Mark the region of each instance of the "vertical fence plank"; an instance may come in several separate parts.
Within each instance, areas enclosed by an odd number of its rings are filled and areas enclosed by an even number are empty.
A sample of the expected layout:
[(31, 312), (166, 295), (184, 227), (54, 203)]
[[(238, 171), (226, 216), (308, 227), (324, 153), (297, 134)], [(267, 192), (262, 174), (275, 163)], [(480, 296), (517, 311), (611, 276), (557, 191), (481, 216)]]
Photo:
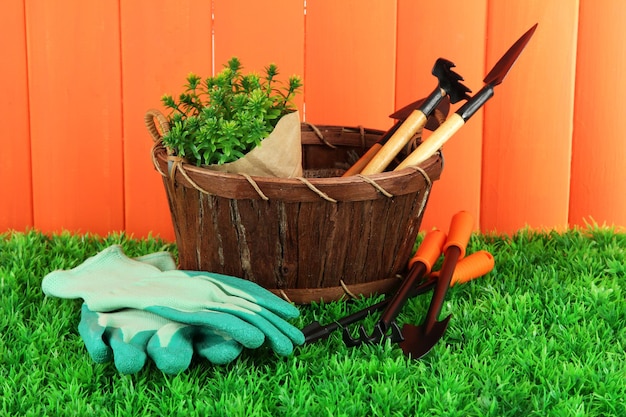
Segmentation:
[(489, 6), (487, 42), (487, 68), (491, 67), (518, 37), (535, 23), (540, 23), (534, 36), (502, 85), (496, 87), (495, 96), (485, 105), (485, 120), (481, 225), (484, 230), (497, 230), (503, 232), (512, 232), (526, 225), (536, 228), (563, 228), (567, 223), (568, 214), (575, 61), (575, 44), (577, 33), (578, 1), (565, 2), (554, 0), (519, 0), (503, 2), (491, 0)]
[[(475, 92), (481, 87), (484, 74), (484, 53), (487, 5), (486, 0), (468, 2), (464, 0), (452, 0), (445, 2), (417, 2), (410, 0), (400, 0), (398, 8), (398, 45), (396, 103), (398, 108), (419, 98), (426, 97), (438, 84), (438, 80), (431, 73), (435, 61), (440, 57), (448, 59), (458, 65), (453, 70), (465, 77), (463, 83)], [(446, 228), (453, 214), (461, 210), (470, 211), (476, 219), (475, 227), (479, 227), (483, 117), (480, 111), (444, 147), (445, 166), (440, 180), (435, 183), (422, 224), (422, 229), (427, 230), (435, 226)], [(454, 112), (463, 102), (451, 105), (450, 113)]]
[(0, 232), (9, 229), (20, 229), (33, 226), (29, 119), (25, 24), (23, 0), (13, 0), (3, 4), (3, 12), (0, 17), (0, 37), (4, 39), (2, 55), (0, 59), (1, 66), (0, 89), (3, 93), (3, 98), (0, 102), (0, 112), (5, 120), (4, 127), (5, 131), (0, 137), (0, 147), (2, 151), (2, 163), (0, 163), (0, 186), (3, 202), (0, 206)]
[(64, 0), (55, 2), (26, 2), (26, 14), (28, 31), (30, 104), (35, 227), (44, 231), (65, 229), (84, 232), (105, 233), (124, 228), (123, 206), (120, 70), (118, 6), (116, 2), (89, 2), (77, 7), (74, 1)]
[(577, 79), (575, 97), (574, 132), (573, 145), (570, 223), (579, 225), (591, 221), (626, 226), (626, 130), (620, 110), (615, 111), (615, 104), (620, 108), (622, 99), (626, 94), (626, 84), (624, 74), (626, 67), (626, 52), (624, 48), (624, 18), (626, 14), (626, 2), (618, 0), (606, 0), (598, 2), (581, 2), (577, 65)]
[(160, 102), (161, 96), (166, 93), (176, 96), (182, 91), (186, 76), (191, 72), (207, 77), (211, 71), (212, 44), (211, 2), (201, 0), (188, 0), (182, 1), (170, 0), (156, 3), (146, 0), (121, 2), (121, 24), (124, 112), (124, 130), (126, 231), (143, 237), (150, 233), (158, 235), (165, 239), (174, 240), (174, 234), (168, 205), (160, 174), (154, 170), (150, 155), (152, 140), (144, 125), (143, 117), (148, 108), (155, 108), (167, 114)]
[[(5, 201), (0, 210), (0, 230), (33, 226), (48, 232), (64, 229), (105, 233), (123, 228), (142, 237), (150, 232), (173, 238), (168, 209), (160, 181), (149, 160), (150, 140), (141, 119), (148, 107), (159, 107), (161, 93), (178, 92), (188, 71), (209, 73), (213, 63), (217, 70), (231, 55), (239, 55), (247, 69), (259, 70), (270, 61), (276, 62), (284, 75), (305, 75), (306, 118), (309, 122), (388, 128), (392, 121), (386, 116), (396, 108), (428, 93), (435, 85), (429, 69), (439, 55), (451, 59), (474, 91), (481, 87), (485, 66), (489, 69), (511, 43), (533, 23), (540, 22), (535, 36), (503, 84), (496, 89), (495, 96), (445, 147), (446, 166), (433, 194), (422, 226), (441, 225), (458, 209), (469, 209), (480, 214), (482, 230), (514, 231), (527, 224), (534, 227), (560, 227), (589, 220), (626, 225), (625, 169), (626, 141), (609, 105), (625, 88), (621, 75), (626, 65), (620, 42), (624, 30), (619, 19), (626, 11), (619, 0), (604, 0), (598, 5), (580, 1), (580, 23), (578, 27), (578, 1), (530, 0), (463, 2), (457, 0), (436, 4), (403, 0), (397, 2), (321, 0), (307, 3), (307, 15), (303, 17), (303, 2), (284, 0), (271, 5), (255, 1), (169, 0), (156, 6), (146, 1), (118, 2), (86, 3), (78, 9), (68, 0), (53, 3), (12, 0), (4, 6), (0, 31), (6, 38), (0, 86), (7, 93), (0, 109), (11, 123), (12, 135), (1, 137), (3, 154), (11, 155), (0, 168)], [(215, 63), (211, 62), (211, 13), (215, 10)]]
[(388, 128), (392, 121), (387, 117), (394, 109), (396, 15), (396, 2), (383, 2), (375, 0), (346, 0), (340, 2), (329, 0), (307, 2), (305, 77), (306, 84), (305, 97), (307, 121), (313, 123), (352, 126), (360, 125), (373, 128)]
[[(215, 72), (219, 72), (231, 57), (238, 56), (244, 67), (244, 72), (256, 72), (261, 73), (268, 64), (275, 63), (279, 70), (279, 79), (285, 81), (292, 75), (304, 76), (304, 10), (302, 1), (286, 0), (277, 0), (270, 2), (241, 0), (215, 1), (215, 20), (214, 24), (215, 44)], [(301, 93), (294, 102), (302, 110), (303, 96)]]

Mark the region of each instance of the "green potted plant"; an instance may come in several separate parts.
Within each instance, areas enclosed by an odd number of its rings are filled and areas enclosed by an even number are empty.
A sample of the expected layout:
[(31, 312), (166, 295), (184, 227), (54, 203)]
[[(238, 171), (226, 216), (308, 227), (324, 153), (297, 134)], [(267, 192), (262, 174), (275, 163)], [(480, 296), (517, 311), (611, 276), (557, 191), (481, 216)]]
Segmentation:
[(240, 60), (234, 56), (217, 75), (203, 79), (193, 73), (188, 76), (184, 91), (176, 99), (170, 95), (164, 95), (161, 100), (165, 107), (172, 111), (166, 116), (170, 131), (163, 134), (162, 141), (171, 153), (188, 163), (226, 172), (265, 176), (290, 177), (302, 175), (299, 113), (292, 100), (302, 87), (301, 78), (292, 75), (284, 85), (277, 79), (278, 69), (275, 64), (268, 65), (262, 75), (254, 73), (244, 74)]

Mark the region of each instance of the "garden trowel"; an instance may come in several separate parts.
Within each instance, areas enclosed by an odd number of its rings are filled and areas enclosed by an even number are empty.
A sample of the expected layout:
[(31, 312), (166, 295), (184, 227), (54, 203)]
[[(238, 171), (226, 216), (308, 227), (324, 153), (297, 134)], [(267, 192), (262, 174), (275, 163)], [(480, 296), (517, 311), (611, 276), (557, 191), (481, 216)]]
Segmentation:
[(383, 171), (409, 141), (414, 134), (424, 127), (428, 118), (431, 113), (444, 98), (448, 97), (450, 102), (454, 104), (459, 101), (469, 99), (468, 93), (470, 90), (459, 81), (463, 81), (463, 77), (451, 70), (455, 65), (450, 61), (443, 58), (438, 58), (435, 63), (432, 70), (432, 74), (438, 79), (438, 85), (424, 101), (420, 107), (411, 112), (411, 113), (397, 130), (364, 168), (361, 173), (367, 175), (379, 173)]
[(476, 94), (453, 114), (414, 151), (394, 169), (397, 171), (410, 166), (416, 166), (428, 159), (455, 133), (464, 125), (466, 121), (494, 95), (494, 87), (502, 83), (502, 82), (533, 35), (537, 25), (536, 24), (517, 40), (495, 65), (487, 75), (484, 80), (485, 86)]
[[(417, 109), (422, 107), (427, 98), (422, 98), (411, 103), (392, 113), (389, 117), (395, 119), (396, 123), (387, 131), (383, 135), (376, 143), (369, 148), (367, 152), (342, 175), (344, 177), (355, 175), (360, 173), (367, 164), (375, 157), (378, 152), (387, 142), (401, 126), (406, 119)], [(450, 106), (450, 100), (446, 98), (440, 101), (431, 113), (427, 118), (424, 128), (431, 131), (435, 131), (445, 119), (448, 115)]]

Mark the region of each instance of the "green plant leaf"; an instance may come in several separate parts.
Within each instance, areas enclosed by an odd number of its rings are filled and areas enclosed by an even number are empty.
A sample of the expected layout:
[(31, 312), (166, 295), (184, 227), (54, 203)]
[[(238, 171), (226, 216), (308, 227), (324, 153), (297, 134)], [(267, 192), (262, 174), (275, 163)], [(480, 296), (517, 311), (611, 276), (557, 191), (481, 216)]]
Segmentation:
[(163, 137), (164, 144), (176, 154), (198, 165), (205, 165), (231, 162), (242, 157), (261, 143), (269, 134), (282, 116), (296, 110), (291, 100), (298, 93), (302, 85), (299, 77), (290, 76), (287, 88), (276, 88), (280, 83), (277, 78), (279, 72), (276, 64), (269, 64), (265, 69), (265, 74), (262, 78), (257, 73), (241, 74), (242, 65), (238, 58), (232, 57), (220, 72), (213, 77), (203, 78), (191, 72), (187, 77), (184, 91), (179, 94), (177, 100), (170, 95), (162, 95), (161, 100), (165, 107), (172, 110), (168, 118), (171, 131)]

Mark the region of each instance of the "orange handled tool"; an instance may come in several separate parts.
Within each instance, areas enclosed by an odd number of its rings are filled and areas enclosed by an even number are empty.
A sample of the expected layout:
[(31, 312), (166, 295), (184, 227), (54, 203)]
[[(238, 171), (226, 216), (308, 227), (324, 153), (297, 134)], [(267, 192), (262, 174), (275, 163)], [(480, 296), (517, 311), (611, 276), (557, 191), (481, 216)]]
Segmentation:
[[(450, 285), (452, 287), (457, 284), (462, 284), (488, 273), (494, 268), (495, 262), (493, 255), (487, 251), (481, 250), (465, 257), (458, 262), (454, 271)], [(435, 271), (430, 274), (429, 279), (435, 280), (439, 278), (440, 271)]]
[(360, 337), (356, 338), (352, 337), (348, 329), (344, 327), (343, 339), (347, 346), (355, 346), (365, 343), (377, 343), (384, 339), (389, 329), (392, 331), (391, 340), (396, 341), (402, 340), (402, 336), (399, 329), (394, 320), (410, 297), (415, 286), (419, 282), (431, 271), (432, 267), (441, 254), (442, 248), (446, 239), (446, 235), (441, 231), (436, 229), (427, 233), (417, 252), (411, 261), (411, 268), (409, 274), (403, 281), (400, 287), (388, 303), (373, 331), (369, 336), (362, 325), (359, 330)]
[[(363, 319), (372, 313), (384, 309), (389, 303), (392, 298), (387, 298), (379, 302), (326, 325), (321, 325), (318, 321), (314, 321), (302, 329), (305, 336), (305, 343), (312, 343), (319, 340), (328, 338), (330, 334), (339, 328), (343, 328)], [(489, 253), (485, 251), (479, 251), (463, 258), (457, 265), (452, 281), (452, 285), (464, 283), (484, 275), (491, 271), (494, 265), (493, 256)], [(430, 274), (427, 280), (412, 290), (411, 297), (421, 295), (432, 289), (436, 284), (439, 271), (435, 271)], [(411, 259), (413, 263), (417, 261), (416, 257), (424, 255), (417, 255)], [(435, 263), (436, 259), (430, 258), (430, 265)]]
[(465, 256), (466, 247), (472, 232), (474, 221), (472, 215), (465, 210), (453, 215), (448, 236), (443, 248), (444, 252), (444, 260), (424, 323), (419, 326), (405, 324), (401, 332), (405, 340), (399, 344), (406, 355), (410, 355), (414, 358), (422, 357), (431, 349), (444, 334), (451, 316), (441, 321), (436, 321), (440, 312), (454, 272), (458, 261)]

